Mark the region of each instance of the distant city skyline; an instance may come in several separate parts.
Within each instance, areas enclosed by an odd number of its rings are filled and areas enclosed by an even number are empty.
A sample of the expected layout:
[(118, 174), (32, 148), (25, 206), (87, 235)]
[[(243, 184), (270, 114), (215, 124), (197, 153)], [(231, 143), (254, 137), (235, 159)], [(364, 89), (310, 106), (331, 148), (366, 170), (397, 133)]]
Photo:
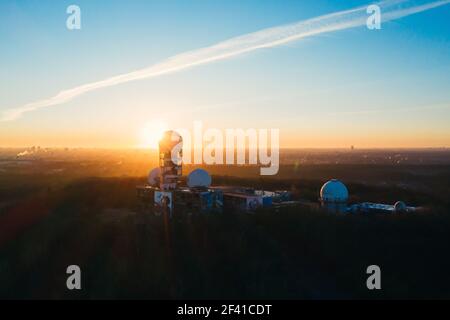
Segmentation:
[[(0, 123), (0, 147), (23, 147), (37, 145), (44, 147), (101, 147), (112, 148), (143, 147), (155, 134), (155, 130), (143, 138), (142, 132), (150, 127), (189, 128), (193, 121), (201, 120), (211, 128), (279, 128), (281, 148), (385, 148), (450, 147), (450, 43), (450, 1), (386, 1), (381, 4), (398, 3), (395, 20), (382, 21), (381, 30), (370, 30), (359, 20), (365, 12), (361, 10), (351, 20), (333, 19), (307, 29), (296, 30), (296, 41), (283, 41), (283, 45), (273, 45), (279, 37), (274, 30), (258, 35), (264, 42), (249, 37), (226, 43), (222, 42), (256, 32), (373, 4), (366, 1), (226, 1), (85, 1), (24, 1), (0, 2), (0, 42), (5, 44), (0, 51), (0, 114), (9, 114), (37, 101), (39, 107)], [(124, 81), (114, 86), (102, 85), (111, 82), (117, 82), (113, 77), (154, 66), (150, 71), (168, 70), (165, 60), (172, 57), (171, 67), (183, 69), (178, 73), (166, 72), (156, 78), (144, 77), (139, 81)], [(82, 30), (67, 30), (66, 25), (66, 7), (74, 3), (81, 8)], [(97, 91), (84, 90), (83, 96), (69, 92), (54, 105), (50, 99), (62, 91), (99, 82)], [(219, 54), (216, 47), (229, 46)], [(222, 59), (221, 54), (230, 54), (232, 58)], [(194, 68), (184, 68), (191, 63), (199, 64)], [(333, 30), (322, 34), (321, 27)], [(346, 24), (352, 22), (352, 28), (347, 29)]]

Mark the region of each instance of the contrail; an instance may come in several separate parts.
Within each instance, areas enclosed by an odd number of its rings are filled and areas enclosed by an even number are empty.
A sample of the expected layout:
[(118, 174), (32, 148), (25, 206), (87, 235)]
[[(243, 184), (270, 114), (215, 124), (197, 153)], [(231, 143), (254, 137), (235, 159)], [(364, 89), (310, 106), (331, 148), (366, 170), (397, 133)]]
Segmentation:
[[(368, 17), (367, 6), (363, 6), (352, 9), (325, 15), (291, 24), (265, 29), (226, 40), (211, 46), (179, 54), (146, 68), (128, 73), (112, 77), (99, 81), (86, 84), (70, 89), (61, 91), (55, 96), (4, 111), (0, 117), (0, 121), (9, 121), (17, 119), (25, 113), (42, 108), (61, 104), (69, 101), (85, 93), (99, 89), (137, 80), (151, 78), (204, 64), (226, 59), (260, 49), (274, 47), (304, 38), (365, 25)], [(441, 0), (413, 6), (408, 0), (388, 0), (377, 3), (381, 10), (381, 16), (383, 22), (397, 19), (448, 4), (450, 0)]]

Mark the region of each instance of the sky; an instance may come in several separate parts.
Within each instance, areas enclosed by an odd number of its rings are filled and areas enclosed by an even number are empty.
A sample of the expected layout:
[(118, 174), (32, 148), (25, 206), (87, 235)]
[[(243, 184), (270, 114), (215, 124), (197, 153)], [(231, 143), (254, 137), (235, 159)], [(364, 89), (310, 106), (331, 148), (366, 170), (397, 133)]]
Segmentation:
[[(68, 101), (21, 114), (17, 119), (0, 122), (0, 147), (20, 147), (36, 145), (51, 147), (130, 147), (143, 146), (142, 129), (163, 123), (172, 128), (192, 128), (194, 121), (202, 121), (205, 128), (279, 128), (281, 147), (348, 147), (352, 145), (363, 148), (400, 147), (450, 147), (450, 4), (398, 19), (382, 22), (380, 30), (369, 30), (365, 25), (315, 35), (154, 77), (119, 84), (87, 92)], [(0, 113), (52, 97), (65, 90), (156, 65), (170, 57), (208, 47), (235, 37), (328, 14), (371, 4), (367, 1), (213, 0), (108, 0), (78, 0), (66, 1), (38, 0), (0, 1)], [(73, 3), (81, 8), (81, 30), (68, 30), (66, 26), (66, 8)], [(415, 6), (434, 1), (409, 1)]]

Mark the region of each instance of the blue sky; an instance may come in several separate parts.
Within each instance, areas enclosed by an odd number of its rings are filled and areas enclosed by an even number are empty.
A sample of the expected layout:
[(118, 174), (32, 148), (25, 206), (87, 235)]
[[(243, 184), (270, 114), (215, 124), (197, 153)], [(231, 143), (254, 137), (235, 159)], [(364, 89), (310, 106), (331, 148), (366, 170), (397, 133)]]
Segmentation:
[[(316, 36), (270, 49), (265, 49), (156, 78), (128, 83), (88, 93), (64, 104), (24, 114), (20, 119), (0, 124), (0, 146), (24, 145), (115, 146), (132, 146), (137, 144), (137, 130), (156, 117), (175, 127), (190, 127), (193, 120), (202, 120), (208, 127), (280, 128), (282, 145), (303, 147), (341, 147), (351, 145), (366, 147), (399, 146), (450, 146), (450, 4), (383, 24), (381, 30), (371, 30), (361, 27)], [(148, 1), (118, 1), (80, 0), (72, 1), (0, 1), (0, 111), (52, 96), (62, 90), (149, 66), (176, 54), (208, 46), (233, 37), (271, 27), (294, 22), (371, 3), (366, 1), (234, 1), (230, 0)], [(82, 15), (82, 30), (69, 32), (66, 27), (66, 7), (71, 4), (79, 5)]]

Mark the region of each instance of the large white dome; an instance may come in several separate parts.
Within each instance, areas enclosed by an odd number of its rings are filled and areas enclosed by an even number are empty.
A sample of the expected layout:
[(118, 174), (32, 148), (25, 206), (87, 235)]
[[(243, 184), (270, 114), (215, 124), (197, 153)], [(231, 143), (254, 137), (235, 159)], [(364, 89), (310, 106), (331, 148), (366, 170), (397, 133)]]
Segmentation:
[(321, 189), (320, 192), (320, 198), (323, 202), (340, 203), (347, 202), (348, 198), (348, 191), (345, 185), (340, 181), (336, 179), (332, 179), (324, 184)]
[(207, 171), (203, 169), (195, 169), (188, 175), (187, 179), (187, 183), (188, 187), (192, 188), (199, 187), (208, 187), (210, 186), (212, 181), (211, 177)]

